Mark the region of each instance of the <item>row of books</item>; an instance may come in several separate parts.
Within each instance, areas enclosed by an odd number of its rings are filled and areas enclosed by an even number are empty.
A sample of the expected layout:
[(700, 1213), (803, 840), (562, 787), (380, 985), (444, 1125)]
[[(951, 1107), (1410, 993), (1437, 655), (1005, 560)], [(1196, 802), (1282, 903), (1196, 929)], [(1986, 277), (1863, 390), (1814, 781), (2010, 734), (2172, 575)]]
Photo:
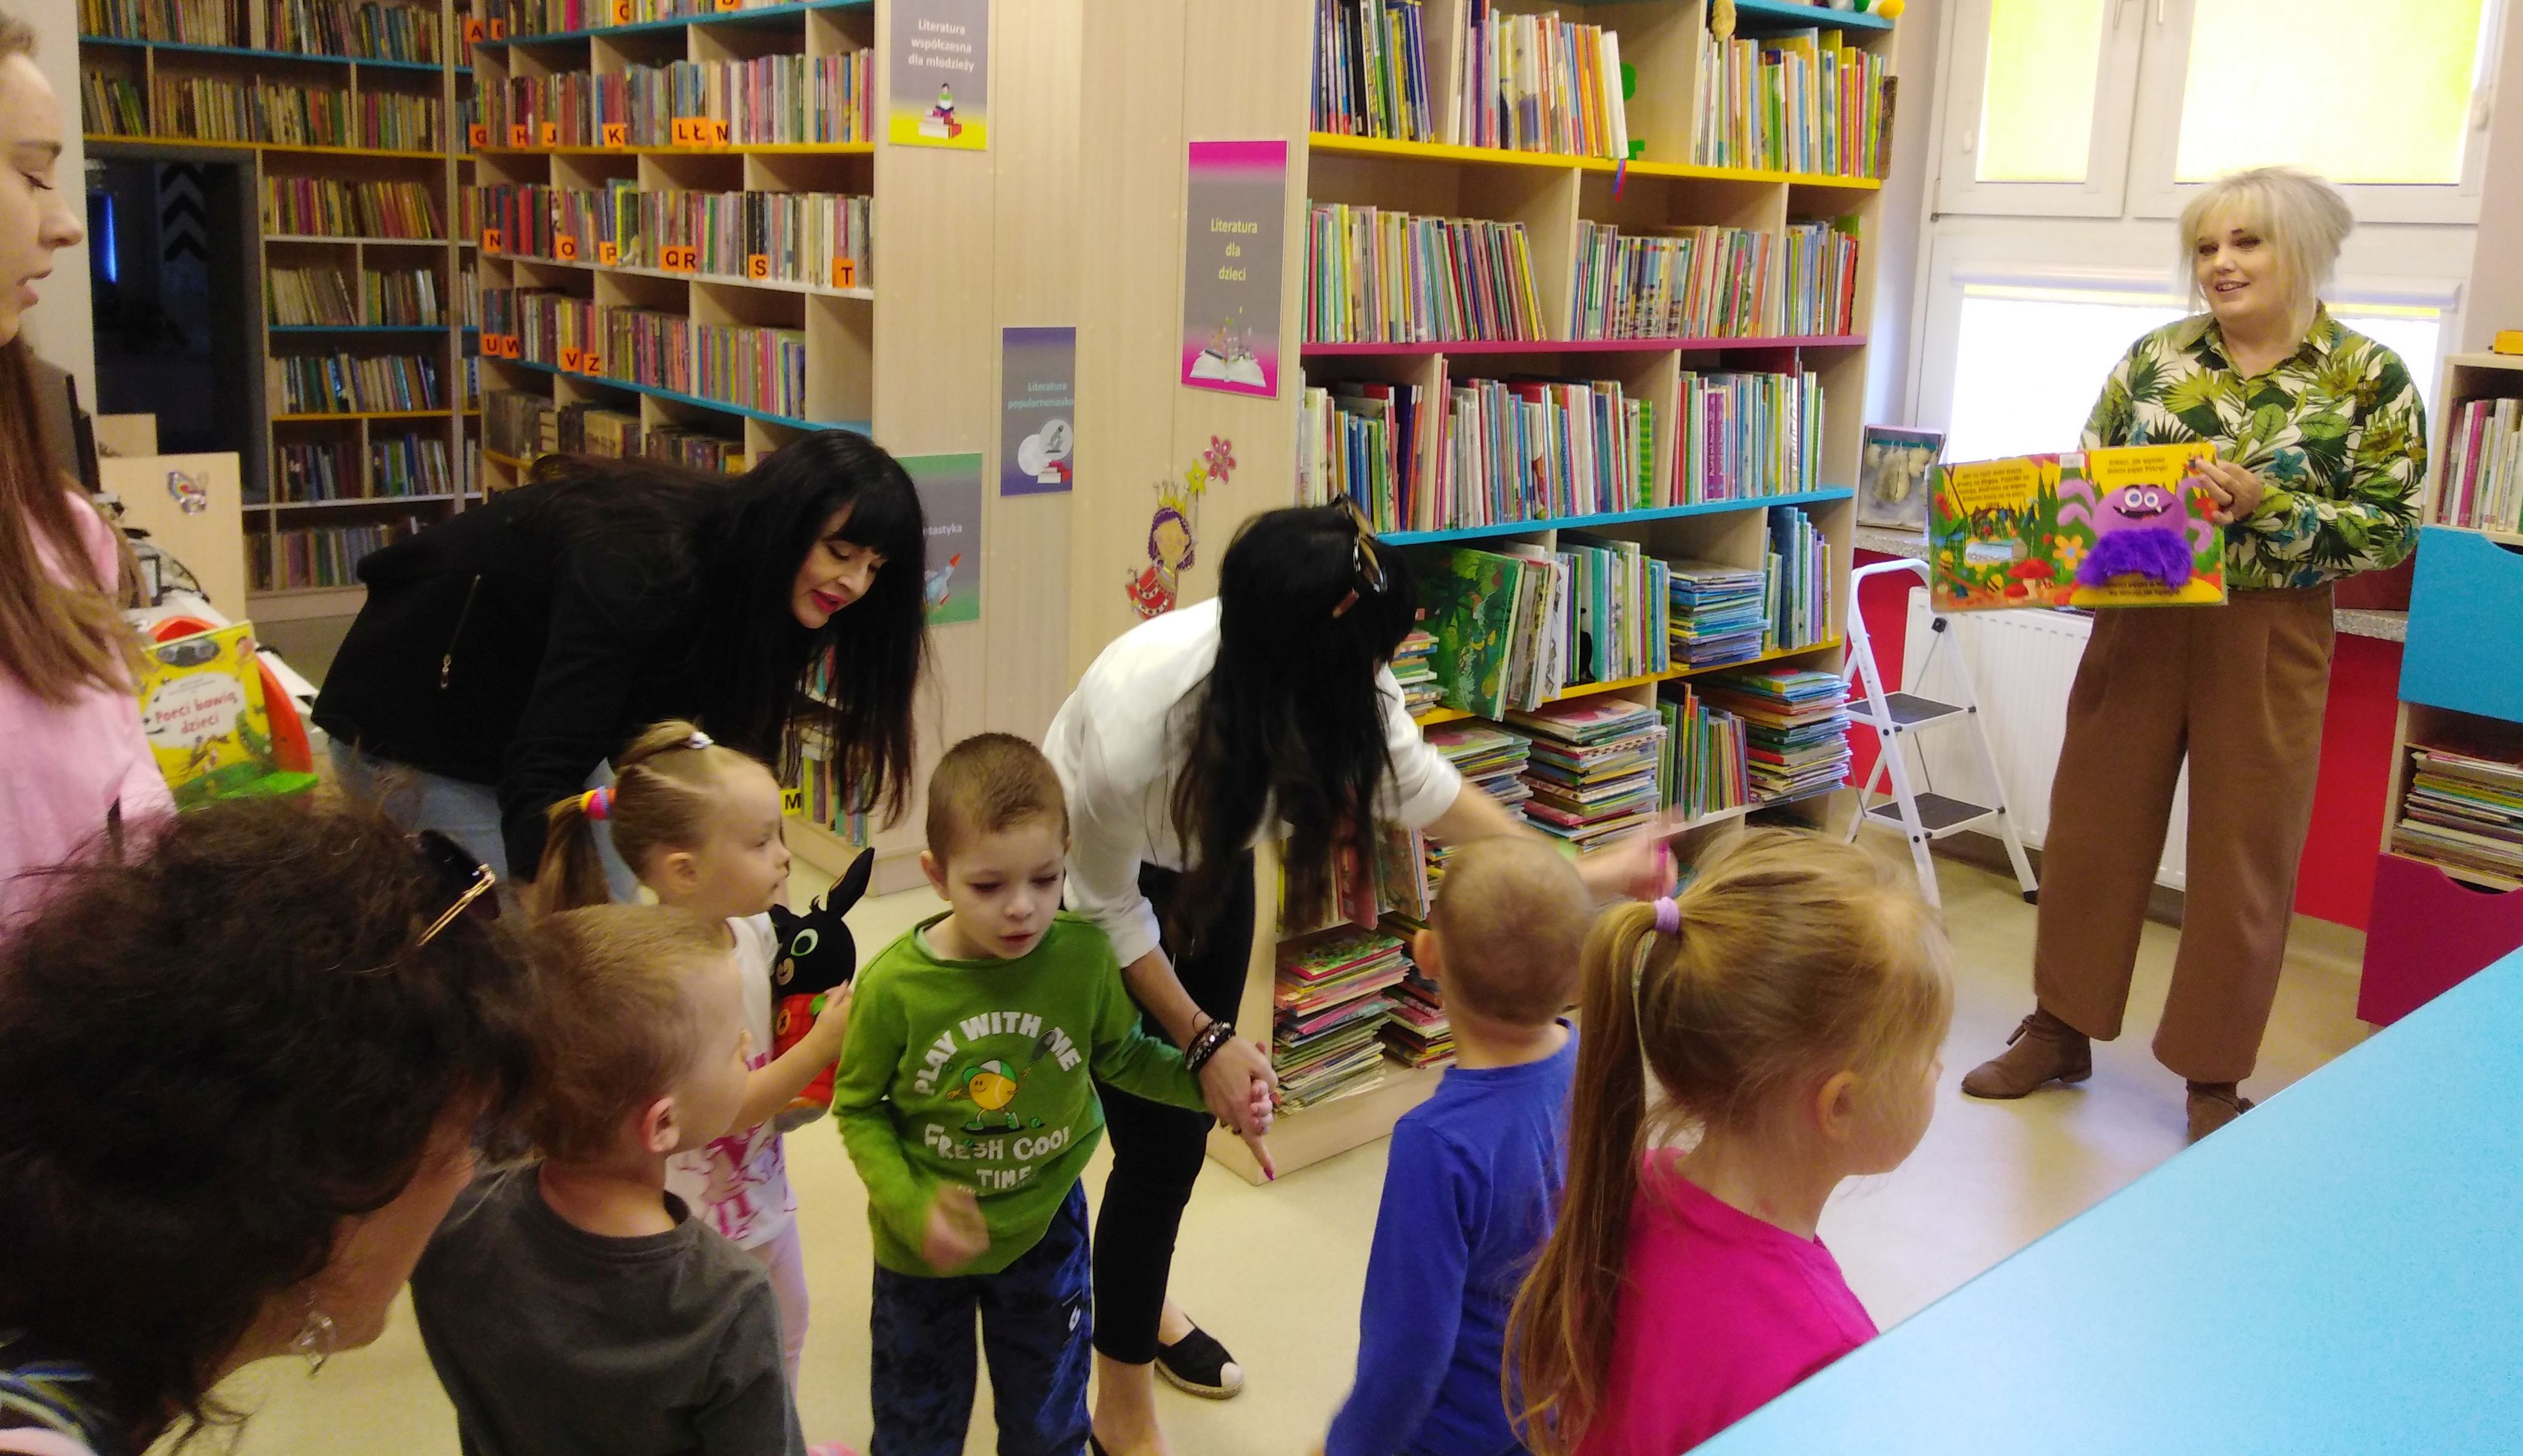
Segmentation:
[(503, 253), (597, 264), (608, 257), (619, 265), (687, 271), (717, 276), (835, 287), (872, 287), (872, 197), (851, 194), (760, 191), (711, 192), (640, 188), (634, 179), (618, 177), (599, 190), (501, 184), (478, 189), (478, 211), (487, 229), (499, 230)]
[(1856, 325), (1856, 296), (1859, 271), (1859, 245), (1853, 218), (1834, 222), (1790, 223), (1785, 232), (1784, 333), (1799, 336), (1838, 336), (1853, 333)]
[(1840, 31), (1808, 29), (1761, 39), (1721, 39), (1712, 32), (1702, 51), (1699, 80), (1701, 109), (1691, 161), (1703, 165), (1868, 177), (1884, 176), (1894, 86), (1885, 58), (1846, 45)]
[(2393, 851), (2435, 863), (2470, 878), (2509, 890), (2523, 889), (2523, 759), (2506, 743), (2501, 755), (2492, 755), (2487, 744), (2473, 745), (2475, 752), (2412, 744), (2409, 785), (2393, 832)]
[(1676, 466), (1670, 497), (1651, 501), (1656, 506), (1740, 500), (1806, 492), (1819, 486), (1825, 394), (1816, 373), (1684, 373), (1681, 378)]
[(2447, 458), (2441, 467), (2432, 517), (2435, 524), (2511, 533), (2523, 532), (2523, 399), (2503, 398), (2460, 401), (2447, 439)]
[(800, 728), (796, 775), (785, 786), (798, 791), (797, 816), (830, 830), (849, 845), (865, 846), (873, 842), (868, 809), (850, 790), (845, 775), (836, 768), (821, 734), (810, 728)]
[(628, 12), (616, 10), (621, 0), (477, 0), (482, 17), (501, 21), (510, 36), (547, 34), (633, 23), (698, 17), (790, 3), (794, 0), (630, 0)]
[(1618, 37), (1610, 28), (1562, 21), (1556, 14), (1534, 16), (1509, 13), (1493, 0), (1465, 0), (1460, 44), (1462, 87), (1450, 140), (1458, 144), (1533, 152), (1624, 159), (1630, 156)]
[(425, 62), (438, 61), (441, 18), (437, 5), (381, 3), (377, 0), (265, 0), (260, 35), (252, 27), (252, 16), (242, 0), (79, 0), (79, 27), (82, 34), (196, 45), (245, 47), (336, 57)]
[(1402, 985), (1411, 968), (1402, 940), (1383, 931), (1350, 927), (1282, 948), (1274, 977), (1271, 1054), (1284, 1106), (1291, 1110), (1314, 1106), (1380, 1085), (1385, 1065), (1382, 1030), (1393, 1007), (1385, 992)]
[(279, 413), (302, 414), (432, 410), (444, 407), (439, 379), (440, 365), (423, 355), (402, 354), (361, 356), (340, 352), (325, 354), (290, 354), (266, 359), (269, 396), (281, 401)]
[(267, 175), (263, 179), (262, 220), (264, 233), (430, 240), (446, 238), (437, 199), (423, 182), (371, 180), (353, 183), (327, 177)]
[(148, 101), (138, 82), (91, 69), (83, 69), (80, 75), (81, 126), (88, 135), (144, 136), (151, 135)]
[(1846, 682), (1836, 672), (1774, 665), (1737, 669), (1709, 679), (1701, 689), (1707, 702), (1736, 716), (1743, 723), (1749, 785), (1754, 804), (1785, 802), (1833, 787), (1846, 780), (1851, 758), (1847, 737)]
[(417, 533), (421, 523), (415, 515), (388, 522), (277, 530), (250, 535), (249, 549), (253, 590), (263, 591), (357, 586), (357, 566), (371, 552)]
[(1485, 718), (1545, 707), (1573, 683), (1619, 681), (1669, 670), (1669, 568), (1633, 542), (1572, 536), (1553, 547), (1515, 542), (1495, 550), (1455, 547), (1420, 561), (1439, 704)]
[(1412, 215), (1405, 211), (1341, 204), (1309, 204), (1306, 340), (1328, 343), (1539, 339), (1544, 333), (1525, 227), (1520, 223)]
[(271, 501), (289, 503), (450, 494), (454, 489), (447, 441), (411, 433), (370, 440), (364, 476), (352, 441), (283, 442), (274, 446)]
[(805, 338), (803, 330), (697, 323), (685, 314), (598, 304), (550, 290), (487, 289), (483, 293), (484, 335), (517, 340), (519, 359), (666, 390), (787, 417), (802, 417), (805, 409)]
[(1714, 226), (1690, 227), (1659, 234), (1625, 234), (1612, 225), (1581, 221), (1575, 264), (1571, 320), (1572, 336), (1580, 339), (1773, 336), (1785, 332), (1785, 305), (1774, 268), (1775, 235), (1763, 231)]
[[(409, 433), (369, 440), (367, 493), (376, 497), (452, 494), (458, 489), (458, 475), (452, 468), (452, 454), (445, 438)], [(470, 489), (473, 483), (468, 480), (463, 483)]]
[[(514, 76), (483, 93), (482, 117), (493, 146), (651, 146), (864, 143), (874, 141), (873, 53), (862, 49), (836, 56), (770, 55), (749, 60), (635, 65), (618, 73), (575, 71)], [(724, 123), (724, 137), (714, 127), (698, 138), (676, 124), (695, 121)]]
[(1764, 564), (1766, 618), (1764, 651), (1786, 651), (1819, 644), (1831, 636), (1829, 614), (1833, 564), (1830, 544), (1806, 511), (1797, 507), (1773, 507), (1769, 512), (1769, 542)]
[(495, 452), (525, 462), (552, 453), (665, 459), (699, 471), (739, 474), (748, 466), (743, 441), (682, 426), (643, 423), (637, 413), (585, 403), (557, 404), (547, 397), (523, 391), (493, 390), (485, 397), (483, 445)]
[[(441, 146), (436, 99), (398, 93), (363, 93), (356, 102), (348, 89), (202, 74), (178, 75), (160, 73), (153, 82), (151, 117), (144, 132), (203, 141), (251, 142), (288, 146), (435, 150)], [(118, 113), (113, 119), (119, 123), (130, 118)]]
[(1310, 129), (1319, 132), (1423, 142), (1435, 139), (1422, 26), (1424, 12), (1420, 0), (1317, 0)]
[(436, 325), (449, 321), (438, 276), (432, 269), (359, 270), (356, 293), (342, 269), (325, 265), (274, 265), (265, 270), (268, 323), (284, 326)]
[(1744, 721), (1707, 701), (1695, 683), (1687, 681), (1661, 683), (1655, 708), (1665, 729), (1659, 765), (1660, 805), (1692, 822), (1752, 805)]

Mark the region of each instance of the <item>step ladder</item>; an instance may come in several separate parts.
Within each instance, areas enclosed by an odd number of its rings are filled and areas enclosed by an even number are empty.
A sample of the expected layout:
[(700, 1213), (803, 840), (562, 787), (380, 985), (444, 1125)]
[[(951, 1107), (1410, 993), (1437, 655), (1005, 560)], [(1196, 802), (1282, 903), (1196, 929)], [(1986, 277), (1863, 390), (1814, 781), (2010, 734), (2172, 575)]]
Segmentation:
[[(1845, 675), (1857, 689), (1851, 700), (1851, 722), (1875, 731), (1879, 753), (1846, 834), (1850, 842), (1868, 822), (1899, 830), (1908, 842), (1924, 893), (1930, 904), (1942, 905), (1929, 847), (1933, 841), (1995, 822), (2026, 903), (2037, 903), (2038, 884), (2005, 802), (2002, 780), (1981, 721), (1968, 664), (1958, 653), (1954, 665), (1962, 702), (1949, 704), (1905, 691), (1885, 692), (1863, 615), (1853, 594), (1846, 630), (1850, 647)], [(1960, 724), (1976, 749), (1994, 803), (1983, 805), (1914, 786), (1902, 740), (1927, 728)], [(1929, 569), (1925, 561), (1898, 559), (1858, 568), (1852, 575), (1852, 593), (1874, 575), (1913, 574), (1926, 586)], [(1934, 613), (1929, 620), (1931, 635), (1925, 658), (1909, 676), (1922, 683), (1938, 651), (1952, 640), (1946, 614)], [(1888, 777), (1892, 797), (1878, 805), (1873, 799)]]

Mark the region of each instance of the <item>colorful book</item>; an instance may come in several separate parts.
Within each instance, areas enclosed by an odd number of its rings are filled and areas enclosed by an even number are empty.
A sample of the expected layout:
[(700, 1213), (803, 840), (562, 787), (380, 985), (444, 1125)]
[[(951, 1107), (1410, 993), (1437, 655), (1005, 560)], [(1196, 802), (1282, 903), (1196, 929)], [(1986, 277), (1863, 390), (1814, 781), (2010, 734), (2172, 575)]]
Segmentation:
[(1938, 467), (1930, 499), (1930, 557), (1934, 605), (1944, 611), (2053, 606), (2086, 607), (2222, 603), (2226, 598), (2223, 533), (2213, 521), (2214, 498), (2195, 473), (2195, 462), (2214, 458), (2214, 446), (2203, 443), (2107, 448)]
[(149, 646), (138, 696), (142, 725), (158, 766), (180, 810), (193, 808), (218, 799), (299, 791), (315, 783), (312, 775), (281, 772), (275, 752), (263, 693), (262, 672), (250, 623), (237, 624)]
[(1433, 662), (1445, 704), (1481, 716), (1495, 718), (1504, 713), (1508, 705), (1507, 668), (1523, 568), (1515, 557), (1456, 548), (1449, 552), (1443, 570), (1431, 574), (1426, 586), (1428, 625), (1436, 640)]

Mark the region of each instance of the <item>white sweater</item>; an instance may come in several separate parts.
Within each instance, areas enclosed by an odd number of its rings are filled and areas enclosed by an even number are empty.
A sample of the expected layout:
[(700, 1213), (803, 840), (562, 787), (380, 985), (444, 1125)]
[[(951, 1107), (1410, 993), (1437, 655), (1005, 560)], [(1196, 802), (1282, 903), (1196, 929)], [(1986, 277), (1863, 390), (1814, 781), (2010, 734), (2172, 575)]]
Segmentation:
[[(1126, 965), (1160, 944), (1159, 919), (1137, 884), (1143, 863), (1178, 870), (1190, 868), (1189, 853), (1172, 831), (1170, 798), (1187, 752), (1192, 717), (1191, 693), (1208, 677), (1219, 650), (1220, 611), (1214, 598), (1144, 622), (1110, 644), (1090, 666), (1050, 726), (1042, 747), (1064, 781), (1073, 842), (1068, 864), (1067, 905), (1104, 928), (1120, 963)], [(1376, 817), (1413, 828), (1425, 826), (1452, 805), (1463, 784), (1455, 768), (1426, 742), (1404, 709), (1403, 693), (1388, 667), (1377, 672), (1393, 773), (1377, 796)], [(1274, 816), (1264, 816), (1267, 832), (1281, 832)]]

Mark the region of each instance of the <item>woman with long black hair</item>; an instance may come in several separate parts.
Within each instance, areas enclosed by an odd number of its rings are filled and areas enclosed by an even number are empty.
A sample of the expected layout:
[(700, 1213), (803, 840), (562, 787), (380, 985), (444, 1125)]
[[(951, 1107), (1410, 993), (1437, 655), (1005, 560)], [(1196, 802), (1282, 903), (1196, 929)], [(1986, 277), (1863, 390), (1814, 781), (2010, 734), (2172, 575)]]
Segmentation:
[[(1063, 777), (1072, 825), (1068, 903), (1105, 928), (1150, 1028), (1199, 1058), (1209, 1113), (1186, 1112), (1100, 1087), (1115, 1156), (1094, 1234), (1095, 1438), (1112, 1456), (1147, 1456), (1166, 1449), (1152, 1407), (1154, 1371), (1193, 1393), (1226, 1397), (1243, 1380), (1226, 1349), (1168, 1304), (1165, 1292), (1179, 1220), (1204, 1155), (1212, 1114), (1246, 1136), (1262, 1130), (1253, 1091), (1276, 1082), (1261, 1045), (1233, 1034), (1258, 917), (1252, 845), (1264, 834), (1281, 837), (1289, 904), (1325, 904), (1342, 854), (1371, 856), (1378, 821), (1424, 828), (1452, 843), (1533, 831), (1483, 792), (1466, 793), (1454, 768), (1419, 736), (1389, 664), (1416, 615), (1416, 590), (1401, 553), (1375, 540), (1354, 510), (1341, 506), (1272, 510), (1246, 523), (1224, 554), (1218, 598), (1149, 620), (1115, 641), (1092, 664), (1050, 727), (1044, 748)], [(1599, 896), (1660, 893), (1671, 872), (1652, 832), (1584, 862), (1581, 874)]]
[[(378, 796), (411, 826), (443, 829), (502, 875), (530, 874), (542, 856), (547, 809), (603, 779), (607, 758), (647, 723), (680, 717), (765, 762), (782, 763), (792, 714), (828, 742), (835, 769), (888, 816), (901, 812), (913, 770), (912, 701), (927, 655), (921, 585), (924, 514), (912, 481), (888, 452), (860, 435), (831, 430), (791, 443), (733, 482), (643, 459), (547, 458), (532, 483), (366, 558), (359, 571), (369, 596), (327, 676), (314, 711), (348, 785)], [(830, 679), (811, 699), (800, 693), (829, 654)], [(631, 882), (606, 850), (618, 894)]]

